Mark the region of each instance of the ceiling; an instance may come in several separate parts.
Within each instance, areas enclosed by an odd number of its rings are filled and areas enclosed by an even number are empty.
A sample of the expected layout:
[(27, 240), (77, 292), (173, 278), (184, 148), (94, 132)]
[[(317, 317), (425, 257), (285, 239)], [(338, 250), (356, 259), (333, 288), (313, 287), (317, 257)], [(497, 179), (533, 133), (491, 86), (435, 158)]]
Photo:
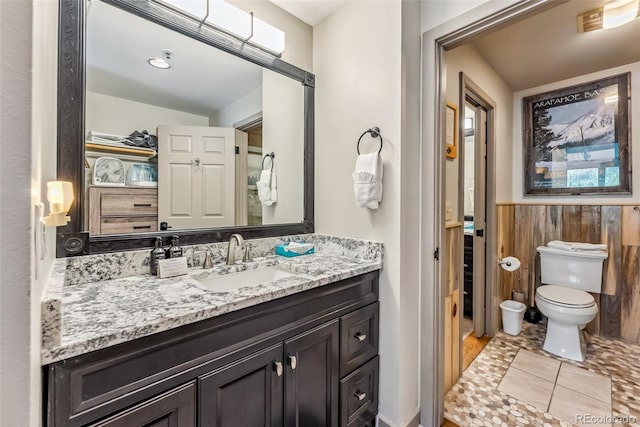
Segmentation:
[[(262, 85), (262, 67), (229, 54), (99, 1), (91, 1), (87, 15), (87, 47), (86, 51), (87, 75), (86, 84), (87, 90), (199, 115), (208, 116)], [(162, 57), (162, 49), (171, 49), (174, 53), (171, 60), (172, 67), (167, 70), (156, 69), (147, 63), (150, 57)]]
[(640, 61), (640, 19), (617, 28), (581, 33), (577, 32), (577, 15), (601, 7), (604, 1), (582, 0), (572, 0), (512, 25), (476, 39), (470, 43), (493, 68), (513, 91), (517, 91)]

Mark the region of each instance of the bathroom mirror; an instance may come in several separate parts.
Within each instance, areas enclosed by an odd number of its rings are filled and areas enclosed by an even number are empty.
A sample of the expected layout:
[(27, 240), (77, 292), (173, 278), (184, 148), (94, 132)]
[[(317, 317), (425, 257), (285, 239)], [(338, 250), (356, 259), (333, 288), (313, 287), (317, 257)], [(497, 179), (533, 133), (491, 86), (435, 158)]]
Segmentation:
[[(314, 76), (249, 43), (205, 25), (159, 1), (141, 0), (74, 0), (60, 2), (58, 177), (73, 182), (77, 198), (70, 213), (73, 222), (58, 231), (58, 257), (150, 247), (155, 236), (179, 235), (183, 244), (220, 241), (237, 232), (248, 238), (313, 232), (313, 110)], [(259, 197), (256, 182), (271, 178), (275, 188)]]

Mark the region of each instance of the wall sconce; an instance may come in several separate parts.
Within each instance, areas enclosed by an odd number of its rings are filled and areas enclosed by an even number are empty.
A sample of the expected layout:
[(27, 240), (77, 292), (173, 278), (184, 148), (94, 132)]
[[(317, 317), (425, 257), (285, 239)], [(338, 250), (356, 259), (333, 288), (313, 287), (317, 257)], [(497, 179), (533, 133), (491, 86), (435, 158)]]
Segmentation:
[(51, 181), (47, 183), (47, 198), (49, 202), (50, 210), (50, 214), (42, 219), (43, 224), (47, 226), (65, 226), (71, 219), (67, 214), (74, 199), (74, 194), (72, 182), (62, 181)]
[(196, 19), (201, 23), (228, 34), (244, 42), (248, 42), (259, 49), (279, 57), (285, 49), (285, 35), (283, 31), (253, 16), (253, 13), (248, 13), (223, 0), (151, 0), (157, 3), (163, 4), (184, 15)]

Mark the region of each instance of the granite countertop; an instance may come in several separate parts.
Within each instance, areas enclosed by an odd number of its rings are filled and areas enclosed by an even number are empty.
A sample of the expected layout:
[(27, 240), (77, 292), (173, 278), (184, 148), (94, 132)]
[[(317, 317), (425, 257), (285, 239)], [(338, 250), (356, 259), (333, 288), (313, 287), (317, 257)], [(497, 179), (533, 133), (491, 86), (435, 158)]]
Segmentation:
[[(60, 277), (64, 275), (61, 266), (54, 273), (46, 297), (43, 301), (43, 338), (41, 358), (42, 365), (51, 363), (195, 322), (307, 290), (382, 268), (381, 244), (380, 251), (376, 256), (364, 256), (360, 253), (341, 250), (333, 252), (331, 245), (325, 245), (325, 250), (320, 249), (314, 254), (290, 258), (268, 255), (255, 258), (252, 262), (240, 263), (230, 266), (220, 263), (207, 270), (197, 267), (190, 268), (189, 275), (163, 279), (147, 274), (76, 284), (62, 285)], [(257, 285), (226, 291), (216, 291), (214, 287), (201, 284), (196, 280), (241, 271), (261, 268), (273, 266), (295, 274)]]

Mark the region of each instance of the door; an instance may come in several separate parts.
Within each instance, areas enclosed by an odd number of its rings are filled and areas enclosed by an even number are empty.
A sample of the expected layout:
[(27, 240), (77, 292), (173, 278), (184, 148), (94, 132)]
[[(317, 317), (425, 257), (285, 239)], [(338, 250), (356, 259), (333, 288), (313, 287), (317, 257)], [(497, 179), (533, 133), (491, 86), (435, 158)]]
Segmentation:
[(233, 363), (204, 376), (199, 379), (199, 410), (201, 427), (255, 427), (282, 426), (283, 414), (283, 377), (284, 369), (282, 361), (283, 344), (279, 343)]
[(184, 126), (159, 126), (158, 131), (158, 222), (167, 222), (173, 229), (207, 228), (235, 225), (235, 129), (231, 128)]
[(487, 137), (487, 111), (471, 98), (467, 98), (467, 107), (475, 111), (474, 118), (474, 183), (472, 195), (473, 199), (473, 274), (473, 293), (473, 329), (476, 337), (482, 337), (485, 333), (486, 274), (485, 270), (486, 260), (486, 187)]
[(151, 399), (133, 408), (116, 415), (91, 426), (96, 427), (196, 427), (196, 411), (195, 407), (196, 399), (196, 387), (193, 382)]
[(338, 425), (339, 362), (339, 323), (338, 319), (299, 335), (285, 342), (286, 379), (285, 384), (285, 427), (329, 427)]

